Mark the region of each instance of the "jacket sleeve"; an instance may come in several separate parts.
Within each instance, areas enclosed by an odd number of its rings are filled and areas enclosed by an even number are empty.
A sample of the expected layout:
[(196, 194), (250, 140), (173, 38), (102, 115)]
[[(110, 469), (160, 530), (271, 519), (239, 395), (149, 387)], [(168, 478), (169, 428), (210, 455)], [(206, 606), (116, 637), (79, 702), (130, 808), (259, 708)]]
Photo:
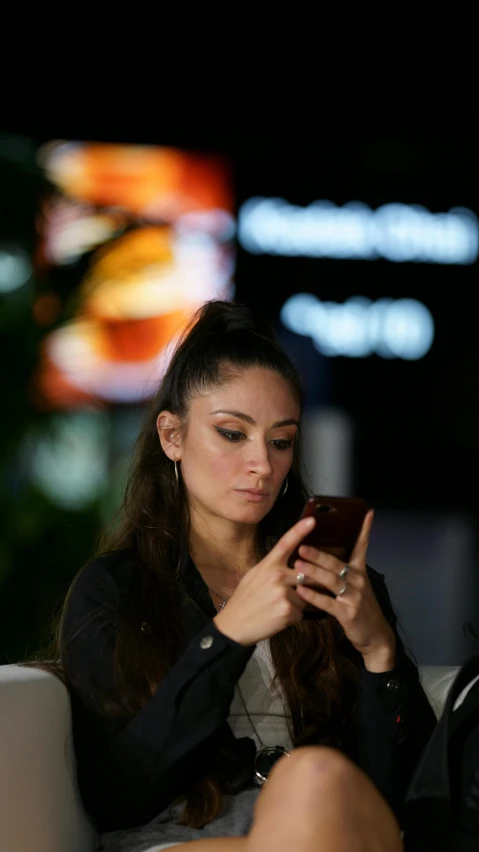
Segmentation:
[(254, 649), (241, 646), (218, 631), (213, 621), (208, 621), (191, 640), (178, 660), (167, 673), (151, 698), (133, 718), (123, 723), (116, 722), (100, 711), (115, 694), (114, 675), (114, 658), (121, 590), (116, 572), (109, 569), (107, 559), (99, 558), (85, 568), (74, 587), (64, 619), (62, 663), (72, 697), (73, 722), (80, 786), (86, 807), (103, 827), (117, 827), (118, 813), (123, 812), (124, 824), (138, 823), (152, 817), (152, 799), (156, 801), (155, 813), (170, 800), (175, 781), (188, 765), (192, 755), (225, 722), (234, 693), (234, 687)]
[(397, 629), (397, 621), (383, 576), (368, 568), (371, 581), (382, 610), (395, 632), (397, 645), (397, 661), (394, 669), (384, 673), (372, 673), (363, 668), (361, 672), (358, 706), (358, 762), (390, 804), (398, 819), (402, 823), (406, 792), (416, 764), (436, 724), (436, 718), (420, 682), (418, 668), (407, 655)]

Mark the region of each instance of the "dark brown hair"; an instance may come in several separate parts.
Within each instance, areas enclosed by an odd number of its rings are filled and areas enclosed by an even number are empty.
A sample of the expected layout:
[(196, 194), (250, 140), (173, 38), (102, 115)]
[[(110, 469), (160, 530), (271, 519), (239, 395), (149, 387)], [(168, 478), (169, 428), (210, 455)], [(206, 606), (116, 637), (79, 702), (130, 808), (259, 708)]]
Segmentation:
[[(135, 449), (123, 503), (121, 521), (113, 533), (104, 535), (99, 552), (128, 548), (134, 556), (138, 577), (138, 594), (121, 618), (116, 642), (115, 657), (116, 690), (98, 710), (110, 717), (129, 719), (146, 703), (165, 673), (179, 657), (184, 645), (179, 607), (180, 560), (183, 543), (189, 540), (185, 490), (176, 487), (174, 466), (164, 452), (158, 438), (156, 421), (159, 411), (168, 410), (185, 420), (192, 396), (219, 387), (232, 376), (254, 366), (278, 372), (289, 384), (291, 391), (301, 406), (301, 388), (298, 374), (268, 326), (254, 318), (248, 307), (228, 302), (208, 302), (200, 309), (176, 350), (155, 397), (151, 401)], [(353, 724), (358, 676), (358, 660), (337, 621), (328, 617), (318, 621), (305, 621), (280, 633), (269, 640), (277, 678), (290, 707), (292, 744), (341, 744)], [(257, 527), (258, 558), (266, 554), (281, 535), (298, 519), (307, 494), (300, 475), (300, 448), (297, 440), (286, 493)], [(185, 793), (186, 803), (182, 821), (193, 826), (202, 826), (217, 816), (221, 803), (221, 791), (214, 779), (206, 777)], [(59, 625), (53, 659), (62, 661), (62, 623)], [(139, 628), (143, 622), (156, 626), (145, 632)], [(61, 665), (55, 669), (61, 677)]]

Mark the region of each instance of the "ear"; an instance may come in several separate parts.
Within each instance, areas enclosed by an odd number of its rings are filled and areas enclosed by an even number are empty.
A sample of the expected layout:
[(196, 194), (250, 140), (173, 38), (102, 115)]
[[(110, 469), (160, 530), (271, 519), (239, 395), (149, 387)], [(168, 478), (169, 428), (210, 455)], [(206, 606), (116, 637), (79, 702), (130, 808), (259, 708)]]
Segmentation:
[(168, 458), (173, 461), (179, 461), (181, 458), (182, 435), (180, 418), (168, 411), (161, 411), (156, 420), (157, 429), (161, 445)]

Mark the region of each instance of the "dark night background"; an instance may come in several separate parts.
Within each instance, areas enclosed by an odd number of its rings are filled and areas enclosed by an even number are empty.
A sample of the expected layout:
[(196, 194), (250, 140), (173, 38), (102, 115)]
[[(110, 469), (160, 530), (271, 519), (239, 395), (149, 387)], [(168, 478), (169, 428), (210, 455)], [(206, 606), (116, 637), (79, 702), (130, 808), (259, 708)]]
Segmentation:
[[(353, 433), (352, 475), (354, 492), (369, 499), (377, 511), (377, 533), (373, 533), (374, 565), (384, 572), (420, 662), (455, 664), (477, 649), (477, 642), (464, 626), (466, 620), (479, 625), (479, 562), (477, 558), (479, 439), (479, 348), (476, 313), (477, 265), (454, 265), (292, 258), (250, 254), (237, 246), (236, 298), (256, 305), (275, 324), (282, 339), (304, 368), (308, 406), (332, 407), (348, 413)], [(458, 205), (479, 214), (476, 116), (468, 113), (436, 114), (421, 120), (404, 117), (362, 128), (341, 126), (335, 133), (304, 128), (294, 133), (282, 127), (254, 130), (245, 123), (223, 127), (203, 127), (140, 117), (103, 120), (56, 119), (8, 124), (0, 136), (0, 242), (17, 241), (34, 251), (33, 224), (44, 179), (35, 165), (34, 148), (51, 138), (167, 145), (228, 155), (233, 165), (237, 208), (251, 196), (280, 197), (300, 206), (324, 197), (339, 205), (357, 199), (374, 208), (391, 201), (422, 205), (432, 212), (445, 212)], [(79, 511), (59, 509), (30, 485), (21, 449), (33, 423), (48, 430), (48, 415), (36, 410), (27, 391), (43, 330), (33, 323), (30, 307), (0, 295), (2, 409), (1, 428), (0, 663), (13, 662), (43, 642), (69, 583), (91, 551), (106, 510), (96, 502)], [(297, 338), (281, 329), (277, 315), (286, 298), (296, 291), (314, 293), (323, 301), (343, 302), (351, 296), (414, 298), (426, 304), (435, 319), (435, 339), (431, 350), (420, 361), (320, 356), (307, 338)], [(63, 294), (75, 286), (75, 271), (65, 271), (52, 284)], [(447, 526), (457, 531), (450, 539), (440, 538)], [(111, 416), (127, 420), (129, 413), (117, 409)], [(467, 606), (459, 593), (462, 583), (467, 590)]]

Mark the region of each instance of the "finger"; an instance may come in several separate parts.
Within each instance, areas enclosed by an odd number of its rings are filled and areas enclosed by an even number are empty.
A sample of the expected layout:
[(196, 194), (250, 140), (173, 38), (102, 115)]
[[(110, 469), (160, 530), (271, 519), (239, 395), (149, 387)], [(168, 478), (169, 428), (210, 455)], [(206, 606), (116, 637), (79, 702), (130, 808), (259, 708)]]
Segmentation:
[(287, 560), (306, 535), (314, 528), (316, 522), (314, 518), (310, 516), (299, 521), (282, 536), (271, 551), (269, 555), (282, 560)]
[[(321, 562), (313, 562), (309, 559), (299, 559), (295, 561), (294, 566), (295, 573), (301, 571), (312, 576), (320, 576), (315, 573), (316, 569), (328, 572), (332, 576), (338, 578), (343, 585), (346, 578), (355, 587), (361, 589), (364, 584), (364, 572), (351, 564), (346, 563), (319, 551), (315, 551), (320, 554)], [(301, 558), (303, 551), (302, 546), (299, 550)], [(299, 567), (299, 563), (302, 563), (302, 567)]]
[(305, 577), (304, 585), (315, 585), (324, 587), (336, 595), (344, 588), (345, 584), (351, 580), (350, 585), (353, 587), (355, 583), (354, 577), (348, 573), (347, 578), (341, 578), (338, 572), (323, 568), (301, 560), (296, 560), (294, 564), (294, 575), (297, 576), (298, 572), (302, 572)]
[(298, 581), (297, 577), (300, 572), (304, 574), (305, 579), (300, 581), (299, 585), (305, 582), (308, 582), (304, 568), (300, 567), (296, 568), (296, 565), (300, 563), (300, 560), (296, 560), (295, 565), (293, 569), (288, 568), (284, 569), (284, 573), (281, 581), (288, 587), (294, 588), (298, 585)]
[(338, 606), (337, 599), (320, 593), (306, 586), (299, 586), (296, 591), (297, 595), (307, 604), (311, 604), (316, 608), (334, 616), (340, 620), (338, 617)]
[(307, 545), (301, 545), (299, 548), (299, 557), (312, 564), (318, 565), (339, 574), (344, 565), (344, 561), (339, 560), (336, 556)]
[(293, 589), (288, 592), (288, 598), (292, 604), (298, 608), (302, 611), (306, 605), (306, 602), (299, 597)]
[(359, 535), (353, 550), (351, 561), (365, 566), (366, 555), (369, 542), (369, 538), (374, 518), (374, 511), (370, 510), (366, 515)]

